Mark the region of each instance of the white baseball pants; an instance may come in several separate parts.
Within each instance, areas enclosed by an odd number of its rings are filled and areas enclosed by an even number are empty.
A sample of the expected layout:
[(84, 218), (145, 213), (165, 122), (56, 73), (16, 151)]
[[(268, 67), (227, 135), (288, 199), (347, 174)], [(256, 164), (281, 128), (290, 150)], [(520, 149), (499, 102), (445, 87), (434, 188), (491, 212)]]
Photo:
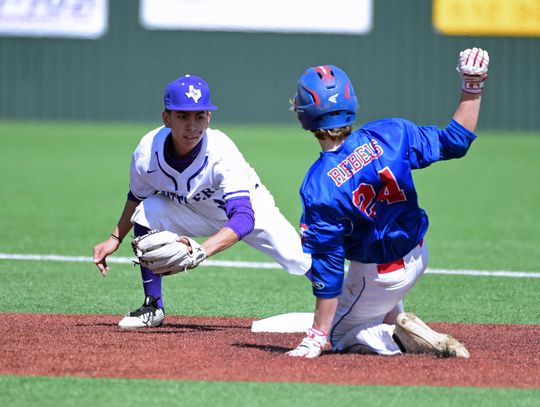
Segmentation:
[(343, 287), (343, 291), (338, 300), (338, 305), (330, 335), (330, 339), (334, 351), (339, 352), (377, 353), (383, 355), (393, 355), (401, 353), (399, 347), (392, 338), (396, 315), (403, 310), (403, 298), (425, 271), (428, 261), (428, 251), (425, 243), (421, 243), (404, 257), (393, 262), (383, 265), (367, 264), (351, 261), (346, 279)]

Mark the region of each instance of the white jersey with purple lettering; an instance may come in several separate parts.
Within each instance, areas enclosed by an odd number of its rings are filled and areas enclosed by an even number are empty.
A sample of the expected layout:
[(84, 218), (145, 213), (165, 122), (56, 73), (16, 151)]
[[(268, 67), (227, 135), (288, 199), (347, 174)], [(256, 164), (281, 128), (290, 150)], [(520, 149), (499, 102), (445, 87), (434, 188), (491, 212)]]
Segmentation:
[(281, 213), (275, 204), (274, 198), (261, 182), (255, 171), (247, 162), (232, 140), (222, 132), (217, 130), (207, 129), (202, 139), (200, 151), (189, 166), (180, 173), (165, 161), (165, 144), (171, 129), (164, 127), (160, 127), (150, 132), (143, 137), (132, 156), (130, 182), (130, 191), (136, 199), (141, 201), (132, 217), (131, 221), (149, 229), (167, 230), (190, 237), (206, 237), (217, 233), (229, 220), (227, 216), (225, 206), (228, 200), (239, 198), (249, 198), (254, 213), (255, 223), (253, 231), (242, 238), (243, 242), (272, 257), (289, 273), (300, 275), (305, 274), (311, 266), (311, 256), (303, 252), (299, 234)]
[(259, 178), (253, 169), (246, 161), (232, 140), (221, 131), (208, 129), (202, 139), (202, 147), (197, 157), (183, 172), (179, 172), (167, 164), (164, 156), (165, 142), (170, 133), (170, 128), (160, 127), (146, 134), (141, 140), (132, 157), (130, 183), (130, 190), (138, 200), (143, 200), (157, 193), (161, 194), (176, 202), (180, 205), (192, 204), (201, 205), (223, 211), (224, 204), (227, 199), (242, 197), (248, 197), (260, 183)]

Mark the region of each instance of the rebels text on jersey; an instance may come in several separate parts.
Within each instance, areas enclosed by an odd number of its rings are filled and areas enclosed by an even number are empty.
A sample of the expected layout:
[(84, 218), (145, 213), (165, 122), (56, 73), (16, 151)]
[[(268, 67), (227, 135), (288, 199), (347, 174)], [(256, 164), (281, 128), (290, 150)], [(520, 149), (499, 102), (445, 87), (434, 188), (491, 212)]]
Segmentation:
[(308, 171), (300, 190), (303, 206), (301, 225), (303, 246), (305, 251), (312, 254), (313, 260), (312, 272), (321, 287), (317, 296), (331, 297), (340, 293), (345, 258), (364, 263), (386, 263), (402, 257), (416, 246), (423, 239), (428, 227), (428, 218), (424, 210), (419, 207), (411, 170), (429, 166), (433, 162), (463, 156), (476, 136), (453, 120), (447, 128), (441, 130), (433, 126), (420, 127), (404, 119), (384, 119), (369, 123), (352, 133), (338, 149), (321, 153), (319, 158)]

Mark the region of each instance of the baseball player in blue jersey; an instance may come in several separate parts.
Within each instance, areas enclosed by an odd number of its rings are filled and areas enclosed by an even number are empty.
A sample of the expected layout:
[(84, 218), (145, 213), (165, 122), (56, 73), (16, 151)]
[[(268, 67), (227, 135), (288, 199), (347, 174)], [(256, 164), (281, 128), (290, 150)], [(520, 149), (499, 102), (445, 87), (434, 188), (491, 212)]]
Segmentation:
[[(134, 225), (135, 236), (144, 236), (151, 230), (165, 231), (187, 237), (207, 237), (197, 248), (197, 257), (192, 260), (189, 268), (193, 268), (206, 258), (224, 250), (241, 240), (258, 250), (272, 257), (291, 274), (302, 275), (309, 270), (311, 263), (310, 255), (303, 252), (298, 232), (279, 211), (272, 196), (262, 183), (254, 170), (246, 161), (231, 139), (220, 131), (208, 128), (212, 112), (217, 109), (211, 102), (209, 87), (203, 79), (196, 76), (186, 75), (170, 83), (164, 91), (163, 125), (151, 131), (143, 137), (132, 155), (129, 193), (121, 216), (109, 238), (94, 247), (93, 254), (95, 263), (104, 277), (109, 269), (105, 258), (116, 250)], [(127, 314), (119, 323), (121, 329), (130, 329), (161, 326), (165, 316), (162, 294), (162, 276), (141, 265), (141, 274), (145, 297), (143, 305), (138, 309)]]
[[(337, 67), (330, 65), (308, 68), (300, 77), (295, 98), (291, 101), (303, 128), (313, 132), (323, 151), (305, 176), (300, 191), (303, 208), (301, 223), (303, 250), (312, 255), (312, 266), (309, 274), (316, 299), (314, 322), (299, 346), (287, 354), (292, 356), (312, 358), (320, 355), (329, 339), (334, 352), (371, 353), (394, 355), (404, 352), (431, 353), (444, 356), (470, 357), (466, 347), (450, 336), (433, 331), (414, 314), (404, 312), (403, 298), (425, 271), (428, 259), (428, 250), (424, 237), (428, 228), (428, 216), (420, 207), (412, 176), (412, 170), (424, 168), (437, 161), (464, 157), (476, 136), (474, 132), (478, 121), (483, 85), (487, 75), (489, 59), (487, 51), (473, 47), (460, 53), (457, 69), (462, 77), (461, 96), (453, 118), (445, 129), (432, 126), (419, 126), (402, 118), (388, 118), (368, 123), (353, 132), (352, 125), (356, 117), (357, 101), (353, 87), (346, 73)], [(347, 277), (344, 272), (345, 259), (350, 261)]]

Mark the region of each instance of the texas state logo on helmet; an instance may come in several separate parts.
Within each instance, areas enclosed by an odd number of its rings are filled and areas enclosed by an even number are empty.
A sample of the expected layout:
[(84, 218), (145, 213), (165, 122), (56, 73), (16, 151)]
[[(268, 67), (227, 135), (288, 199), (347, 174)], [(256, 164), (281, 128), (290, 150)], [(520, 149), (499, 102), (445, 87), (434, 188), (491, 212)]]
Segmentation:
[(297, 92), (294, 99), (295, 110), (304, 129), (310, 130), (340, 128), (352, 124), (356, 119), (357, 101), (353, 87), (346, 73), (338, 67), (331, 65), (309, 67), (298, 80)]

